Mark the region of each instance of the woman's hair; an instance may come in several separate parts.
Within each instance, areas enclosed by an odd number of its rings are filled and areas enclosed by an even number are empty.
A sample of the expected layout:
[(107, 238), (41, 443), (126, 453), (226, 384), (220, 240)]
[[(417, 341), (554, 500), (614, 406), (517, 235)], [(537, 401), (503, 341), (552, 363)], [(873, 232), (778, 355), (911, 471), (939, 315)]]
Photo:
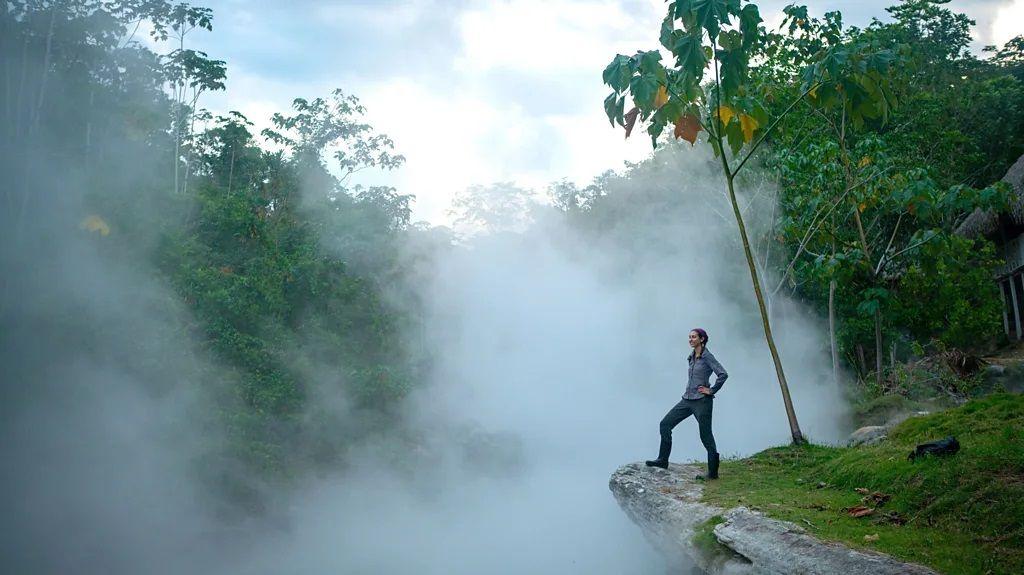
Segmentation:
[(695, 328), (690, 331), (696, 332), (701, 342), (702, 346), (706, 346), (709, 339), (707, 332), (701, 328)]

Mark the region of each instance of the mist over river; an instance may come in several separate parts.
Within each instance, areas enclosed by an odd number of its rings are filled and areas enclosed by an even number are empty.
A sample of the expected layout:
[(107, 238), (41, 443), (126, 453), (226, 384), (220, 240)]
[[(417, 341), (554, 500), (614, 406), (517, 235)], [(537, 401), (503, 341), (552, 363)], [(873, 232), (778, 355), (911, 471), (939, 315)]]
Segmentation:
[[(608, 488), (609, 475), (620, 465), (656, 456), (659, 421), (684, 391), (688, 330), (701, 326), (730, 377), (715, 401), (714, 430), (722, 456), (742, 456), (788, 440), (789, 431), (733, 220), (709, 149), (668, 143), (640, 163), (601, 175), (583, 191), (563, 181), (540, 193), (509, 182), (472, 186), (452, 198), (455, 229), (409, 221), (412, 198), (396, 188), (351, 186), (337, 170), (401, 166), (392, 142), (365, 125), (359, 101), (337, 91), (317, 100), (299, 100), (272, 120), (201, 113), (184, 93), (192, 80), (219, 91), (225, 64), (200, 53), (165, 49), (150, 22), (132, 39), (137, 16), (179, 34), (184, 21), (160, 12), (175, 7), (157, 2), (146, 17), (77, 4), (9, 4), (0, 24), (0, 78), (13, 98), (0, 107), (0, 234), (0, 437), (0, 571), (5, 573), (168, 574), (644, 574), (677, 573), (688, 567), (665, 564), (616, 504)], [(775, 329), (803, 430), (813, 441), (835, 441), (846, 432), (842, 404), (832, 383), (823, 319), (789, 300), (784, 289), (770, 297)], [(752, 171), (739, 187), (753, 237), (761, 237), (776, 197), (772, 181)], [(674, 461), (704, 458), (693, 419), (676, 427)], [(587, 196), (561, 205), (554, 188)], [(276, 128), (260, 137), (255, 121)]]
[[(127, 340), (101, 331), (94, 343), (109, 352), (103, 365), (81, 363), (81, 348), (64, 346), (51, 383), (22, 391), (31, 406), (4, 420), (8, 436), (22, 439), (8, 448), (7, 486), (20, 494), (8, 525), (6, 563), (14, 570), (94, 572), (361, 573), (663, 573), (670, 569), (618, 508), (606, 485), (617, 466), (656, 455), (659, 419), (679, 399), (684, 381), (687, 331), (700, 325), (711, 334), (710, 346), (731, 376), (716, 400), (714, 430), (724, 456), (745, 455), (789, 438), (783, 409), (761, 333), (751, 328), (754, 311), (741, 260), (725, 237), (733, 230), (708, 216), (695, 201), (697, 180), (679, 193), (676, 207), (637, 214), (597, 240), (580, 235), (554, 214), (541, 210), (526, 231), (479, 234), (431, 259), (419, 270), (418, 296), (425, 302), (424, 328), (432, 362), (429, 384), (413, 392), (392, 422), (420, 437), (417, 451), (394, 453), (395, 445), (382, 439), (353, 447), (346, 469), (310, 475), (285, 494), (278, 493), (267, 517), (226, 523), (215, 517), (190, 467), (201, 429), (181, 428), (198, 396), (186, 392), (138, 393), (118, 351)], [(135, 325), (141, 338), (165, 325), (173, 308), (157, 313), (154, 304), (165, 300), (163, 288), (85, 247), (43, 272), (57, 279), (73, 272), (96, 279), (90, 284), (53, 281), (36, 296), (59, 302), (73, 284), (76, 303), (99, 325)], [(830, 383), (819, 320), (792, 307), (781, 317), (780, 340), (803, 429), (815, 440), (836, 440), (843, 431), (840, 404)], [(701, 459), (703, 453), (692, 418), (677, 427), (673, 460)], [(7, 349), (26, 351), (15, 364), (38, 368), (45, 340), (26, 338)], [(661, 157), (696, 172), (702, 159), (685, 149)], [(346, 404), (325, 387), (317, 391), (319, 406), (346, 413)], [(74, 399), (58, 400), (61, 377), (78, 380)], [(487, 441), (468, 451), (464, 429), (476, 429)], [(638, 172), (630, 186), (650, 186)], [(29, 482), (12, 471), (29, 472), (40, 480)]]

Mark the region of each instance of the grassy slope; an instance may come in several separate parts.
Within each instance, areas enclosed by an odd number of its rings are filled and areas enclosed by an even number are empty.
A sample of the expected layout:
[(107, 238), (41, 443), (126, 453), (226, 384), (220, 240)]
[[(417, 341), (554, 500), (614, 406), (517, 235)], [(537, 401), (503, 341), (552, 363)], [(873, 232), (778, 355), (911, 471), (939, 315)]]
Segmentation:
[[(874, 549), (902, 559), (927, 565), (945, 573), (1024, 573), (1024, 396), (1000, 394), (969, 402), (962, 407), (905, 421), (890, 432), (889, 439), (876, 446), (849, 448), (814, 446), (772, 448), (742, 460), (723, 462), (720, 481), (710, 483), (703, 494), (706, 501), (727, 507), (747, 505), (774, 517), (796, 522), (823, 539), (839, 540), (856, 547)], [(938, 439), (954, 434), (961, 443), (961, 451), (952, 457), (907, 461), (907, 456), (916, 444)], [(852, 518), (842, 509), (863, 503), (856, 487), (891, 494), (892, 499), (865, 518)], [(883, 516), (894, 511), (907, 522), (903, 526)]]

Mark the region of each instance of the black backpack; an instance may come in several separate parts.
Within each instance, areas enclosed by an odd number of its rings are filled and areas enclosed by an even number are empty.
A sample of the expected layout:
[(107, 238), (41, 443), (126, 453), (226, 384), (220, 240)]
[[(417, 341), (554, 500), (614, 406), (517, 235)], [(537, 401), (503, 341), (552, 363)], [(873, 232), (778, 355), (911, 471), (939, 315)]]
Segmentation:
[(908, 459), (912, 461), (918, 458), (926, 455), (945, 456), (954, 454), (958, 452), (960, 448), (960, 444), (954, 436), (951, 436), (943, 439), (923, 444), (917, 445), (914, 451), (909, 454)]

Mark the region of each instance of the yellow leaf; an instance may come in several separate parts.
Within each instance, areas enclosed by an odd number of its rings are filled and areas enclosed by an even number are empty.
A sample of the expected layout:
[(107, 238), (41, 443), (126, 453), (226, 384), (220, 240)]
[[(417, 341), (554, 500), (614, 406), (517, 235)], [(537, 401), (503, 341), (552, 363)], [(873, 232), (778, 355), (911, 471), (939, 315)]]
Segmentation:
[(866, 208), (866, 203), (862, 202), (858, 205), (858, 211), (862, 213)]
[(110, 227), (102, 218), (96, 215), (90, 215), (83, 219), (80, 225), (81, 229), (91, 232), (97, 232), (102, 236), (107, 236), (110, 232)]
[(729, 106), (725, 105), (721, 105), (718, 109), (718, 115), (721, 120), (723, 125), (728, 125), (731, 119), (736, 115), (734, 111)]
[(667, 90), (665, 86), (660, 86), (655, 98), (654, 105), (655, 108), (659, 108), (668, 102), (669, 97)]
[(816, 94), (817, 88), (820, 86), (816, 85), (808, 92), (811, 98), (814, 99), (816, 98)]
[(871, 157), (865, 156), (863, 157), (862, 157), (858, 164), (858, 168), (862, 168), (871, 164), (872, 160)]
[(750, 116), (745, 114), (740, 114), (740, 122), (744, 137), (745, 142), (749, 142), (752, 140), (753, 134), (759, 126), (757, 120)]

